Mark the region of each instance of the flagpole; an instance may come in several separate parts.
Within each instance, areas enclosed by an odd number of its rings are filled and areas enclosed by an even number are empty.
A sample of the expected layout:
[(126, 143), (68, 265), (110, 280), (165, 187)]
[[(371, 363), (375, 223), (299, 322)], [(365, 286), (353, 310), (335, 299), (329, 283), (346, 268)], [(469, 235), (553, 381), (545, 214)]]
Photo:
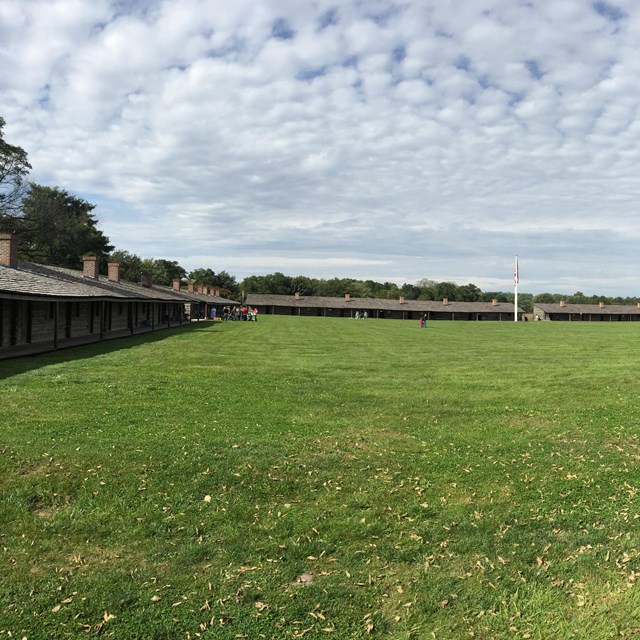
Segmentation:
[(518, 256), (516, 255), (514, 275), (514, 284), (515, 288), (514, 305), (514, 321), (518, 323), (518, 287), (519, 277), (518, 260)]

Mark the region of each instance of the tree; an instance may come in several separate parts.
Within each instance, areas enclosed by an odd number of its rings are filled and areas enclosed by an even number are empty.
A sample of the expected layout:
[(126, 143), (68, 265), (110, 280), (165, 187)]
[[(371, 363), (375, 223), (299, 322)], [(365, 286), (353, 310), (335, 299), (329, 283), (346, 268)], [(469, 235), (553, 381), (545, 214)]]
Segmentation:
[(125, 250), (114, 250), (109, 257), (109, 262), (119, 263), (120, 267), (120, 278), (123, 280), (139, 284), (141, 275), (144, 270), (143, 261), (140, 257)]
[(238, 284), (236, 278), (224, 270), (219, 272), (215, 275), (211, 284), (221, 290), (221, 292), (232, 293), (237, 293), (239, 290)]
[(431, 288), (435, 287), (438, 283), (439, 282), (426, 278), (424, 278), (418, 281), (417, 280), (416, 286), (420, 287), (421, 288)]
[(27, 187), (26, 178), (31, 167), (27, 159), (27, 154), (22, 148), (8, 144), (2, 137), (2, 131), (6, 121), (0, 116), (0, 231), (13, 233), (19, 230), (16, 226), (16, 220), (19, 216), (21, 209), (21, 204)]
[(584, 293), (580, 291), (576, 291), (572, 296), (568, 296), (567, 300), (569, 303), (578, 304), (582, 304), (586, 301), (586, 297)]
[(113, 248), (109, 243), (109, 239), (97, 228), (97, 220), (91, 213), (96, 206), (57, 187), (48, 187), (31, 183), (27, 194), (22, 201), (22, 215), (17, 220), (17, 230), (22, 236), (21, 253), (26, 259), (35, 262), (71, 268), (81, 268), (83, 255), (92, 255), (105, 259)]
[(190, 272), (188, 275), (189, 280), (191, 280), (197, 283), (207, 285), (212, 284), (215, 277), (215, 273), (212, 269), (208, 268), (199, 268)]
[(242, 290), (246, 293), (264, 293), (264, 277), (255, 275), (246, 277), (242, 282), (240, 286)]
[(200, 284), (212, 286), (220, 290), (221, 295), (237, 295), (239, 288), (236, 278), (225, 271), (221, 271), (216, 274), (211, 268), (200, 268), (194, 270), (189, 273), (188, 278)]
[(466, 285), (462, 285), (458, 287), (456, 299), (459, 301), (471, 302), (475, 302), (480, 300), (482, 291), (475, 285), (470, 283)]
[(438, 300), (446, 298), (454, 302), (457, 298), (457, 290), (458, 288), (456, 284), (452, 282), (439, 282), (435, 287), (435, 295), (438, 296), (434, 299)]
[(410, 300), (416, 300), (420, 294), (421, 290), (419, 286), (412, 284), (408, 283), (404, 283), (399, 291), (399, 295), (402, 295), (405, 299)]
[(303, 276), (297, 276), (292, 279), (292, 287), (294, 290), (294, 294), (298, 293), (303, 296), (311, 296), (316, 295), (316, 286), (315, 282), (311, 278)]
[(533, 298), (533, 303), (554, 303), (559, 302), (562, 298), (562, 296), (557, 294), (548, 293), (544, 293), (536, 294)]
[(182, 280), (186, 275), (186, 270), (179, 265), (177, 261), (171, 261), (164, 259), (152, 260), (151, 269), (153, 283), (166, 286), (172, 286), (173, 280), (176, 279)]

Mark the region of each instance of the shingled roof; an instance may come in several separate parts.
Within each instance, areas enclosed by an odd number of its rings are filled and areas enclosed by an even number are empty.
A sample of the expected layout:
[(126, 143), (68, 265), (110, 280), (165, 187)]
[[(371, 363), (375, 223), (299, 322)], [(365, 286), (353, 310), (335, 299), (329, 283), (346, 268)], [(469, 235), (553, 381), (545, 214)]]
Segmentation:
[(578, 304), (556, 303), (534, 303), (534, 312), (536, 308), (547, 314), (573, 314), (610, 315), (640, 315), (640, 308), (636, 305), (625, 305), (605, 304), (601, 306), (598, 304)]
[[(514, 313), (514, 303), (500, 302), (467, 302), (445, 301), (407, 300), (375, 298), (330, 297), (314, 296), (299, 296), (268, 294), (248, 294), (247, 303), (252, 306), (270, 306), (300, 308), (320, 308), (361, 310), (370, 309), (389, 311), (437, 312), (482, 313)], [(518, 308), (518, 313), (523, 313), (522, 309)]]
[(183, 302), (197, 300), (187, 293), (156, 285), (148, 287), (124, 281), (114, 282), (103, 276), (96, 278), (88, 278), (80, 271), (54, 266), (20, 262), (16, 267), (0, 266), (0, 293), (6, 296), (36, 299), (66, 298), (104, 300), (177, 301)]

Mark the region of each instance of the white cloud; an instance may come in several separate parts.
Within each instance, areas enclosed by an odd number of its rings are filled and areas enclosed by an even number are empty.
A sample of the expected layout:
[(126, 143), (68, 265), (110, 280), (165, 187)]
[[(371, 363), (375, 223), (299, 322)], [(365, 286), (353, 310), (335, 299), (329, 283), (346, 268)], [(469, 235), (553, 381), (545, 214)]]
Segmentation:
[(95, 212), (114, 245), (141, 255), (176, 259), (188, 269), (204, 266), (242, 276), (280, 268), (320, 277), (348, 276), (398, 281), (430, 277), (494, 288), (510, 288), (512, 255), (521, 254), (522, 289), (559, 291), (566, 287), (632, 295), (640, 292), (632, 276), (640, 227), (636, 219), (640, 88), (637, 83), (640, 8), (628, 0), (612, 2), (602, 12), (580, 1), (514, 3), (508, 0), (482, 0), (474, 3), (398, 2), (259, 0), (185, 0), (180, 3), (125, 3), (77, 0), (8, 0), (0, 6), (0, 78), (6, 139), (28, 151), (35, 181), (59, 186), (99, 204)]

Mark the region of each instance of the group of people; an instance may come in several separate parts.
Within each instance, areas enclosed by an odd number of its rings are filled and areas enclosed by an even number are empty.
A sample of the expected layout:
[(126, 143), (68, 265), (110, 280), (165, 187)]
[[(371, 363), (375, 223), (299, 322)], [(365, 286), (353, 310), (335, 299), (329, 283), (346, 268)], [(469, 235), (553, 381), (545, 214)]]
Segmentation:
[(366, 310), (361, 313), (360, 311), (356, 311), (355, 314), (355, 319), (367, 319), (368, 317), (368, 313)]
[[(232, 307), (228, 305), (224, 307), (221, 319), (224, 321), (257, 321), (258, 317), (258, 308), (252, 308), (246, 305), (241, 307), (237, 306)], [(212, 319), (215, 319), (215, 308), (212, 308)]]
[(427, 324), (427, 315), (425, 314), (419, 318), (419, 324), (420, 328), (425, 328)]

